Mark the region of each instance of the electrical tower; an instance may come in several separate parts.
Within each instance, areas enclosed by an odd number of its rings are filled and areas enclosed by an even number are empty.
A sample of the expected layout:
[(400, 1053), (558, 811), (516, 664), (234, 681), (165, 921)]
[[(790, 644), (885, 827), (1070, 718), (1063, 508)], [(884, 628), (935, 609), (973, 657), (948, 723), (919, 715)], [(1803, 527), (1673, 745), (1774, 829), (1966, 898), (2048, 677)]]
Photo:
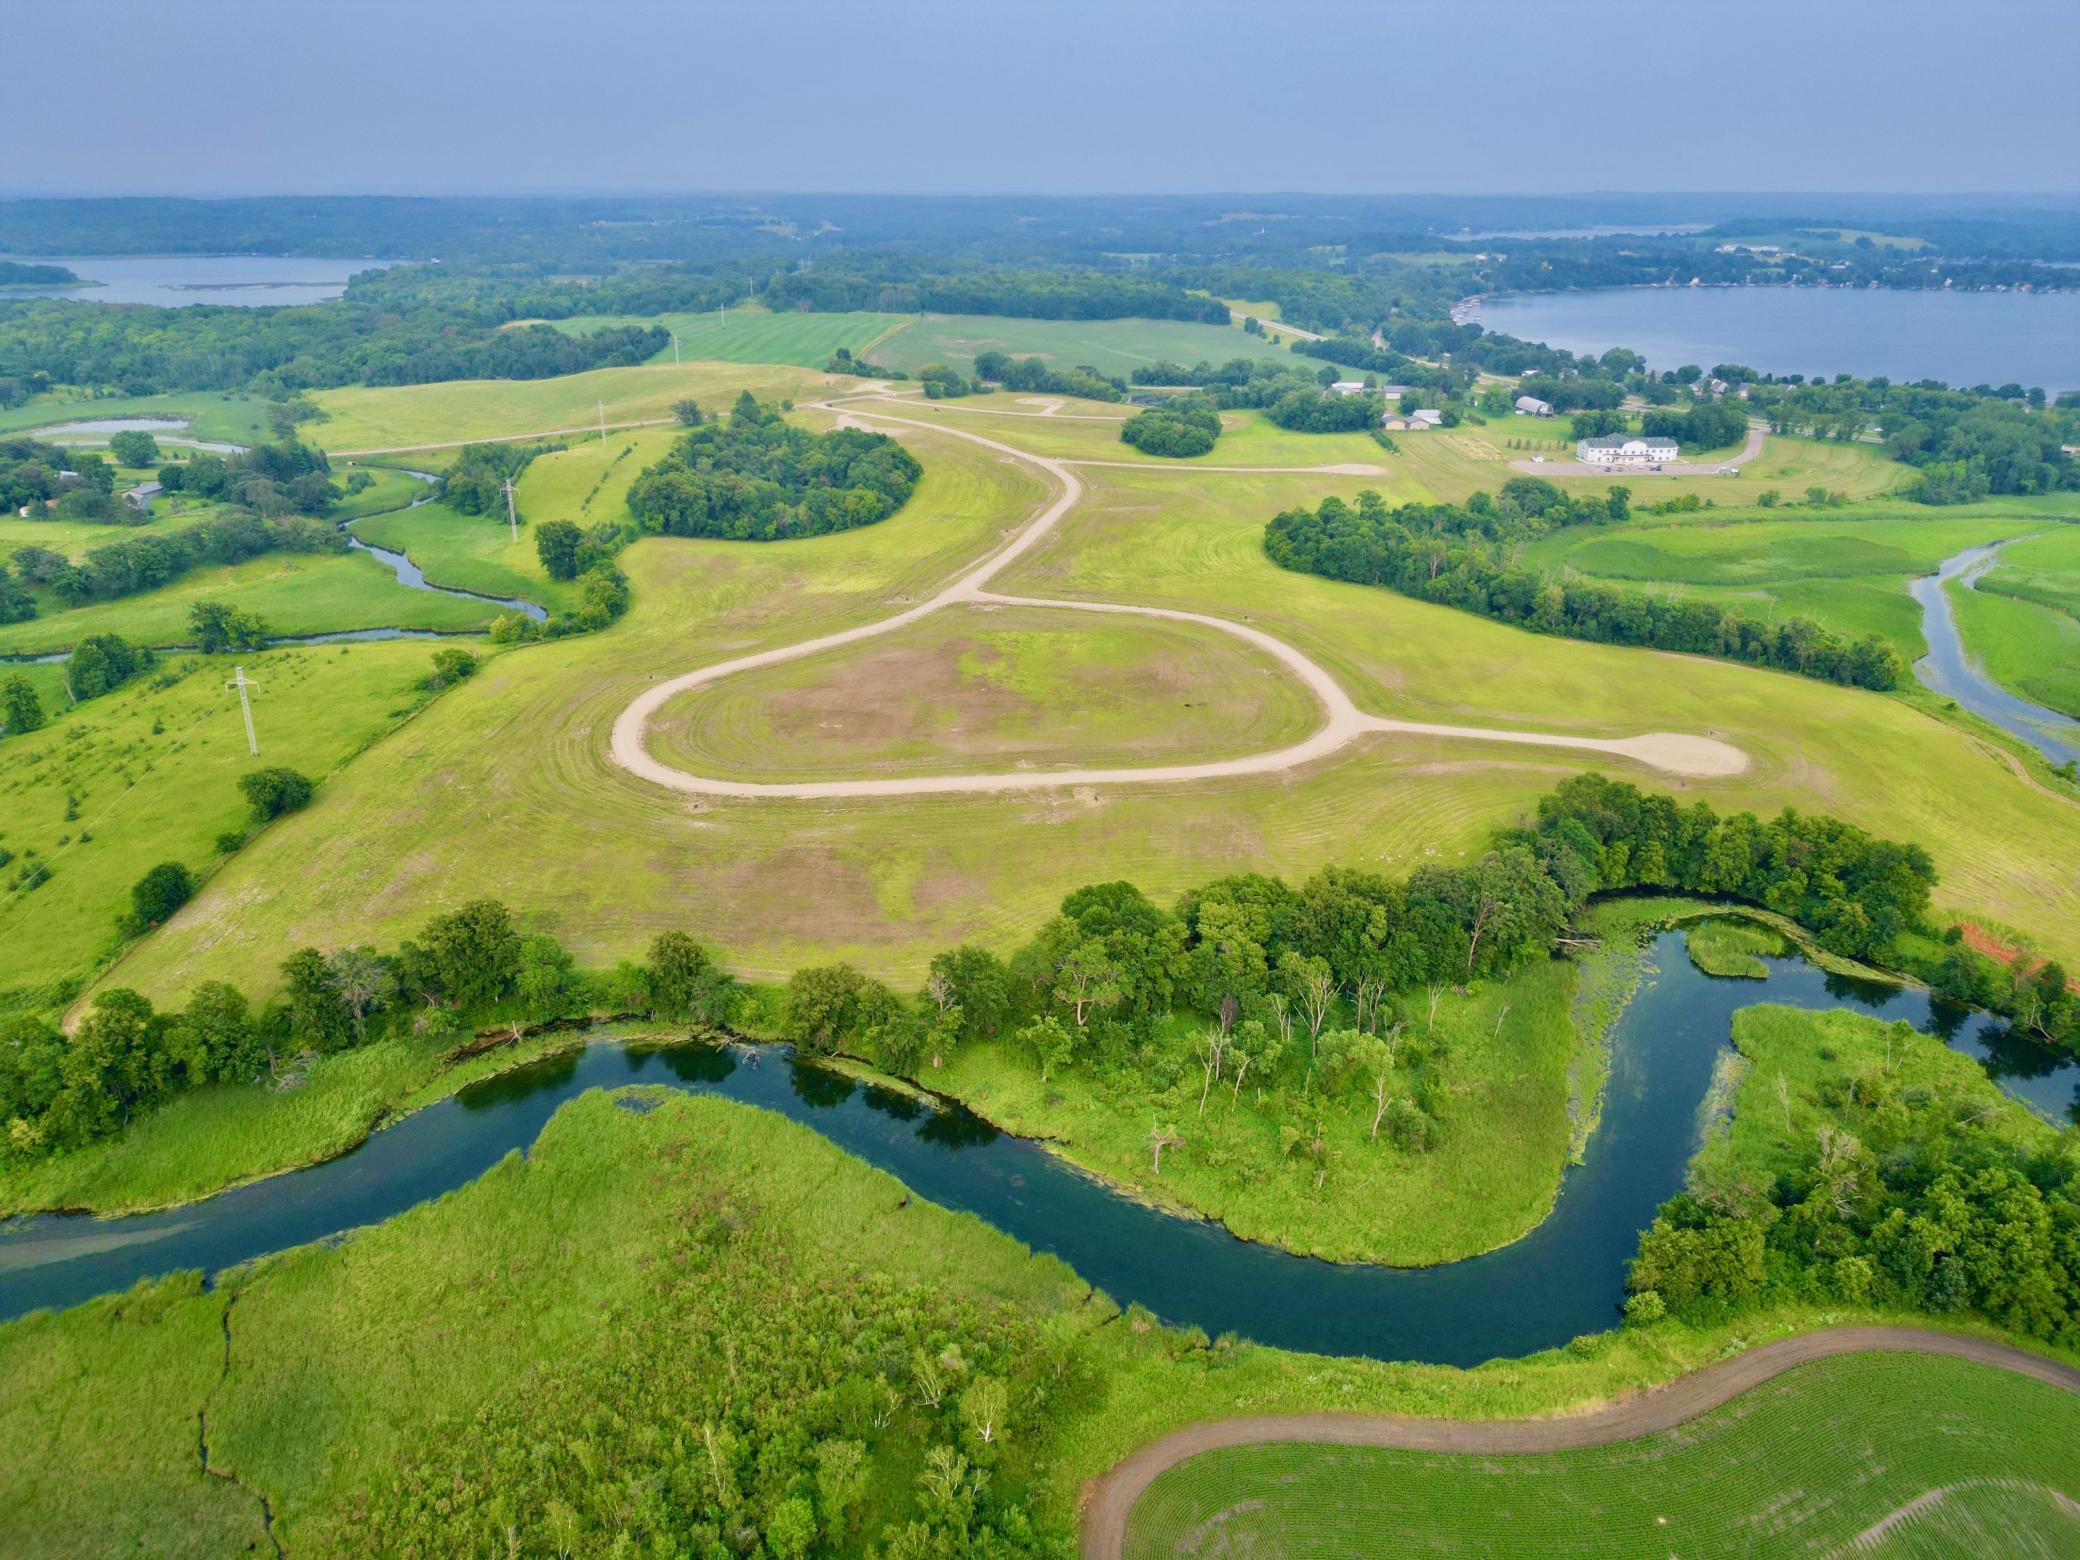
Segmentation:
[(517, 544), (517, 520), (514, 496), (514, 488), (510, 475), (504, 479), (503, 488), (508, 507), (509, 525), (512, 541)]
[(242, 666), (237, 666), (235, 678), (227, 681), (226, 686), (238, 688), (250, 754), (255, 757), (260, 756), (250, 703), (249, 689), (260, 685), (247, 677)]

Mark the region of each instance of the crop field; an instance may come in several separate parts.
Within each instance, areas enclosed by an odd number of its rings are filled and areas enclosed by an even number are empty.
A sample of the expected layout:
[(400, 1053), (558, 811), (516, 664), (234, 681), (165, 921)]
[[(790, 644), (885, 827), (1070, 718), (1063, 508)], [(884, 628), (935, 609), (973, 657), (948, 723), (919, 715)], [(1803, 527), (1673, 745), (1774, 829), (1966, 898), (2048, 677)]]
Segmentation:
[(1139, 319), (1085, 320), (1042, 320), (991, 316), (927, 314), (918, 316), (876, 345), (869, 357), (875, 363), (913, 373), (929, 363), (943, 363), (966, 373), (979, 353), (994, 350), (1017, 356), (1038, 356), (1057, 369), (1085, 365), (1102, 374), (1128, 376), (1135, 370), (1167, 359), (1188, 366), (1202, 359), (1217, 363), (1238, 357), (1269, 359), (1313, 371), (1322, 365), (1231, 327), (1187, 321)]
[(1942, 560), (1963, 549), (2034, 530), (2044, 521), (2010, 511), (1970, 512), (1919, 509), (1868, 516), (1815, 510), (1810, 518), (1783, 517), (1782, 511), (1746, 510), (1727, 516), (1644, 517), (1622, 526), (1557, 531), (1527, 547), (1522, 561), (1530, 568), (1576, 573), (1658, 594), (1674, 589), (1766, 621), (1801, 615), (1846, 636), (1878, 632), (1910, 660), (1926, 653), (1918, 606), (1907, 592), (1908, 578), (1934, 572)]
[(152, 592), (69, 608), (52, 601), (36, 619), (0, 626), (0, 653), (33, 653), (68, 648), (90, 634), (114, 633), (138, 643), (164, 647), (194, 642), (188, 612), (196, 601), (220, 601), (258, 614), (275, 635), (302, 635), (381, 627), (466, 631), (485, 627), (498, 610), (488, 604), (407, 588), (383, 564), (363, 554), (268, 554), (238, 564), (196, 569)]
[[(424, 698), (411, 685), (427, 668), (431, 647), (422, 642), (390, 641), (265, 652), (238, 658), (260, 687), (253, 697), (263, 757), (248, 755), (236, 696), (222, 685), (231, 672), (230, 657), (180, 657), (158, 672), (65, 712), (46, 690), (47, 727), (0, 743), (0, 845), (16, 858), (0, 876), (0, 946), (7, 950), (0, 985), (32, 984), (81, 971), (115, 939), (115, 917), (128, 909), (130, 885), (158, 860), (177, 859), (199, 874), (216, 860), (216, 837), (245, 827), (246, 805), (236, 788), (238, 777), (263, 764), (285, 764), (316, 779), (327, 775)], [(14, 892), (17, 872), (32, 863), (50, 866), (51, 878), (33, 890)]]
[(2031, 600), (1988, 592), (1954, 583), (1947, 587), (1964, 645), (1994, 680), (2049, 708), (2080, 717), (2080, 619)]
[[(611, 631), (512, 654), (356, 763), (352, 781), (267, 836), (126, 964), (126, 979), (163, 996), (231, 968), (250, 982), (253, 953), (309, 940), (394, 942), (441, 905), (493, 893), (594, 964), (632, 954), (660, 930), (685, 926), (716, 942), (744, 974), (771, 978), (813, 959), (840, 958), (908, 982), (939, 947), (973, 939), (1008, 951), (1078, 884), (1123, 875), (1161, 897), (1250, 861), (1292, 876), (1331, 861), (1395, 870), (1457, 857), (1583, 761), (1561, 750), (1499, 749), (1470, 739), (1376, 738), (1313, 770), (1280, 777), (1024, 795), (712, 802), (662, 793), (611, 765), (604, 744), (611, 720), (646, 680), (888, 614), (949, 577), (1040, 499), (1033, 470), (966, 441), (904, 428), (927, 473), (905, 511), (876, 527), (776, 546), (653, 538), (623, 553), (635, 605)], [(2059, 866), (2080, 850), (2080, 815), (2064, 800), (2030, 790), (1968, 737), (1897, 701), (1753, 669), (1544, 638), (1382, 591), (1284, 573), (1262, 557), (1262, 523), (1281, 508), (1390, 479), (1262, 473), (1180, 480), (1174, 469), (1089, 470), (1090, 493), (1048, 541), (997, 583), (1005, 591), (1170, 605), (1242, 617), (1296, 643), (1338, 674), (1364, 709), (1409, 718), (1618, 735), (1664, 729), (1724, 737), (1752, 755), (1748, 774), (1674, 789), (1735, 808), (1825, 807), (1881, 832), (1927, 841), (1942, 872), (1938, 908), (2037, 928), (2048, 950), (2080, 950), (2080, 886)], [(611, 466), (595, 505), (616, 504), (638, 461), (611, 439), (586, 473), (578, 449), (537, 462), (528, 478), (582, 498)], [(1017, 442), (1052, 419), (987, 418), (988, 436)]]
[(724, 410), (742, 389), (770, 401), (840, 388), (852, 381), (788, 367), (693, 363), (678, 368), (668, 363), (603, 369), (541, 380), (450, 381), (414, 386), (325, 390), (310, 396), (328, 413), (326, 420), (305, 425), (307, 440), (329, 451), (394, 450), (571, 429), (574, 441), (596, 427), (602, 405), (608, 424), (671, 418), (673, 402), (689, 397), (714, 403), (713, 410)]
[[(842, 346), (859, 358), (878, 341), (915, 319), (913, 315), (866, 312), (773, 312), (757, 307), (731, 309), (726, 313), (669, 313), (652, 316), (593, 315), (552, 322), (559, 330), (585, 335), (607, 327), (656, 325), (678, 334), (678, 362), (704, 361), (820, 368)], [(676, 361), (669, 345), (650, 361), (667, 365)]]
[[(1906, 1521), (1899, 1540), (1915, 1553), (1917, 1526), (1967, 1520), (1994, 1541), (1977, 1553), (2070, 1553), (2080, 1536), (2071, 1503), (2080, 1486), (2071, 1446), (2080, 1429), (2080, 1401), (2066, 1391), (1971, 1362), (1875, 1353), (1821, 1361), (1800, 1367), (1675, 1430), (1599, 1448), (1542, 1454), (1461, 1455), (1293, 1443), (1210, 1450), (1157, 1476), (1131, 1514), (1127, 1556), (1275, 1553), (1291, 1557), (1386, 1553), (1638, 1556), (1833, 1553), (1887, 1520)], [(1964, 1519), (1941, 1514), (1957, 1486), (1976, 1491)], [(1929, 1497), (1911, 1521), (1904, 1509)]]
[(1175, 763), (1247, 753), (1295, 742), (1319, 720), (1311, 696), (1280, 667), (1245, 644), (1198, 625), (1017, 607), (969, 606), (946, 609), (888, 637), (751, 673), (682, 696), (661, 712), (652, 751), (693, 772), (721, 778), (795, 779), (1079, 766)]

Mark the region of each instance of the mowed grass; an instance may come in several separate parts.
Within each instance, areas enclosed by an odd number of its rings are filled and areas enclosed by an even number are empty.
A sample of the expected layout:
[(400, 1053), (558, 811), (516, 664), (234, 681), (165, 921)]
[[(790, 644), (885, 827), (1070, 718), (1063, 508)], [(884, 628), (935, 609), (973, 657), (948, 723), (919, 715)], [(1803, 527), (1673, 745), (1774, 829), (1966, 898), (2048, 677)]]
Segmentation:
[[(2034, 927), (2061, 950), (2080, 950), (2080, 886), (2060, 867), (2080, 853), (2080, 808), (2017, 783), (2006, 764), (1972, 738), (1895, 699), (1728, 663), (1560, 640), (1376, 589), (1277, 570), (1262, 554), (1262, 524), (1282, 508), (1373, 485), (1368, 479), (1275, 475), (1229, 476), (1197, 484), (1139, 471), (1087, 470), (1091, 495), (1049, 538), (996, 582), (1003, 591), (1138, 602), (1234, 614), (1297, 645), (1334, 671), (1368, 712), (1417, 720), (1615, 735), (1672, 730), (1716, 736), (1744, 749), (1751, 765), (1741, 776), (1701, 783), (1636, 769), (1628, 777), (1726, 808), (1773, 812), (1786, 805), (1834, 812), (1886, 836), (1920, 841), (1932, 851), (1942, 878), (1934, 897), (1940, 913), (1977, 905), (2007, 922)], [(1534, 763), (1588, 768), (1557, 750)], [(1397, 737), (1383, 748), (1400, 756), (1409, 747)], [(1491, 764), (1524, 761), (1490, 750)]]
[(681, 767), (713, 777), (770, 780), (1180, 763), (1276, 748), (1304, 736), (1320, 719), (1310, 695), (1277, 664), (1245, 644), (1199, 625), (1019, 607), (963, 606), (943, 609), (890, 635), (731, 678), (675, 699), (660, 715), (651, 750)]
[[(1409, 1152), (1371, 1134), (1371, 1106), (1347, 1097), (1305, 1108), (1309, 1124), (1319, 1119), (1330, 1151), (1330, 1169), (1318, 1188), (1313, 1163), (1281, 1153), (1280, 1128), (1293, 1122), (1296, 1104), (1216, 1083), (1200, 1113), (1198, 1069), (1187, 1066), (1182, 1096), (1159, 1107), (1182, 1137), (1154, 1175), (1147, 1143), (1153, 1100), (1108, 1089), (1085, 1067), (1065, 1069), (1043, 1084), (1030, 1058), (1005, 1041), (965, 1047), (922, 1078), (1008, 1130), (1043, 1136), (1075, 1163), (1154, 1203), (1217, 1218), (1234, 1234), (1329, 1260), (1416, 1266), (1452, 1261), (1502, 1246), (1528, 1232), (1551, 1211), (1570, 1150), (1569, 1086), (1579, 1040), (1570, 1016), (1576, 968), (1555, 960), (1441, 1000), (1433, 1029), (1423, 999), (1411, 1017), (1416, 1039), (1435, 1039), (1441, 1050), (1442, 1137), (1430, 1152)], [(1197, 1029), (1183, 1024), (1163, 1043), (1188, 1052)], [(1303, 1028), (1296, 1039), (1304, 1062), (1307, 1039)]]
[[(760, 307), (730, 308), (725, 314), (672, 312), (653, 316), (607, 315), (578, 316), (551, 324), (572, 334), (590, 334), (607, 327), (655, 325), (678, 334), (678, 362), (709, 361), (821, 368), (842, 346), (860, 358), (877, 342), (915, 319), (912, 315), (869, 312), (772, 312)], [(673, 347), (668, 345), (649, 361), (666, 365), (675, 362)]]
[[(1730, 475), (1673, 475), (1642, 473), (1564, 476), (1535, 469), (1531, 472), (1579, 494), (1599, 494), (1615, 483), (1629, 487), (1635, 508), (1692, 493), (1721, 507), (1752, 505), (1763, 490), (1776, 489), (1787, 499), (1799, 498), (1808, 486), (1822, 486), (1860, 500), (1903, 486), (1912, 473), (1871, 446), (1778, 436), (1766, 437), (1762, 453)], [(1529, 452), (1507, 448), (1510, 438), (1541, 437), (1540, 432), (1519, 433), (1515, 419), (1492, 419), (1487, 425), (1392, 434), (1414, 473), (1441, 499), (1456, 501), (1481, 488), (1492, 490), (1509, 477), (1525, 475), (1508, 462), (1529, 458)], [(1571, 459), (1569, 446), (1547, 455)]]
[[(1291, 1557), (1397, 1553), (1637, 1556), (1831, 1553), (1922, 1497), (1959, 1483), (2022, 1486), (2002, 1499), (1974, 1500), (1970, 1510), (1995, 1542), (1978, 1553), (2070, 1553), (2080, 1542), (2080, 1523), (2068, 1509), (2049, 1516), (2039, 1492), (2080, 1496), (2080, 1466), (2070, 1451), (2080, 1427), (2080, 1396), (1995, 1368), (1947, 1358), (1881, 1353), (1828, 1359), (1799, 1367), (1674, 1430), (1604, 1447), (1547, 1454), (1462, 1455), (1297, 1443), (1257, 1445), (1205, 1452), (1157, 1476), (1130, 1516), (1126, 1555), (1274, 1553)], [(2031, 1535), (2052, 1541), (2044, 1552), (2019, 1547)]]
[(878, 343), (869, 355), (874, 363), (914, 373), (926, 364), (943, 363), (967, 372), (980, 352), (994, 351), (1040, 358), (1055, 368), (1087, 366), (1102, 374), (1128, 377), (1134, 371), (1168, 359), (1188, 367), (1203, 359), (1217, 364), (1236, 357), (1276, 360), (1313, 372), (1322, 365), (1230, 327), (1187, 321), (1139, 319), (1045, 320), (976, 315), (922, 314)]
[(272, 635), (305, 635), (373, 628), (401, 628), (465, 632), (485, 627), (498, 610), (489, 604), (408, 588), (383, 564), (363, 553), (311, 554), (274, 553), (237, 564), (196, 569), (152, 592), (69, 608), (57, 603), (34, 619), (0, 627), (0, 652), (33, 654), (69, 648), (88, 635), (110, 633), (159, 648), (194, 643), (189, 611), (199, 601), (221, 602), (260, 615)]
[(2045, 706), (2080, 718), (2080, 620), (2062, 611), (2030, 601), (1953, 583), (1947, 589), (1964, 646), (1994, 680)]
[(1944, 559), (1963, 549), (2030, 532), (2044, 522), (2009, 510), (1966, 513), (1911, 508), (1864, 515), (1825, 511), (1783, 517), (1781, 511), (1749, 510), (1726, 516), (1645, 517), (1618, 527), (1570, 528), (1543, 537), (1524, 551), (1525, 566), (1553, 574), (1572, 573), (1662, 597), (1677, 587), (1686, 598), (1707, 600), (1765, 623), (1803, 616), (1847, 637), (1878, 633), (1911, 661), (1927, 652), (1918, 605), (1907, 592), (1909, 578), (1934, 572)]
[[(411, 684), (427, 670), (432, 647), (422, 642), (390, 641), (257, 653), (237, 658), (260, 686), (253, 696), (262, 757), (249, 756), (236, 696), (223, 686), (232, 669), (230, 657), (184, 657), (169, 667), (170, 687), (156, 674), (55, 716), (44, 729), (0, 741), (0, 844), (17, 858), (0, 880), (0, 987), (34, 984), (81, 972), (115, 941), (115, 917), (128, 910), (130, 885), (159, 860), (178, 860), (200, 874), (216, 860), (216, 836), (246, 827), (247, 808), (235, 782), (255, 767), (280, 763), (322, 781), (376, 734), (398, 722), (424, 698)], [(6, 893), (16, 871), (32, 862), (49, 865), (53, 876), (33, 891)], [(244, 984), (253, 972), (226, 966), (226, 972)], [(269, 948), (261, 959), (270, 965), (287, 951)]]
[(267, 441), (273, 436), (267, 402), (227, 392), (179, 391), (147, 396), (96, 396), (82, 391), (61, 389), (39, 395), (18, 406), (0, 410), (0, 434), (28, 431), (71, 422), (126, 417), (185, 418), (191, 425), (166, 434), (210, 441), (252, 444)]
[[(125, 977), (163, 997), (226, 970), (263, 983), (276, 950), (306, 942), (396, 942), (435, 909), (484, 893), (507, 899), (529, 929), (552, 930), (592, 964), (636, 954), (662, 929), (689, 928), (720, 946), (740, 972), (765, 979), (833, 958), (909, 983), (938, 948), (971, 939), (1009, 952), (1077, 885), (1126, 876), (1161, 897), (1247, 864), (1297, 877), (1331, 861), (1399, 873), (1428, 860), (1456, 860), (1589, 760), (1561, 749), (1501, 748), (1472, 739), (1375, 738), (1306, 773), (1192, 784), (1005, 796), (713, 802), (661, 792), (614, 767), (604, 751), (612, 718), (649, 679), (900, 611), (1029, 515), (1043, 493), (1032, 469), (964, 440), (903, 428), (927, 469), (917, 497), (892, 520), (844, 535), (762, 546), (655, 538), (621, 555), (636, 595), (630, 615), (608, 632), (513, 654), (355, 764), (354, 779), (264, 840), (130, 960)], [(1000, 585), (1025, 593), (1180, 606), (1245, 618), (1304, 647), (1340, 676), (1365, 708), (1418, 719), (1616, 735), (1663, 729), (1721, 735), (1751, 754), (1748, 773), (1704, 786), (1627, 764), (1603, 763), (1647, 785), (1732, 808), (1816, 807), (1930, 847), (1942, 875), (1936, 911), (2031, 927), (2061, 957), (2080, 950), (2080, 886), (2063, 866), (2080, 852), (2080, 809), (2021, 785), (1990, 750), (1899, 701), (1747, 668), (1540, 637), (1387, 592), (1288, 574), (1262, 557), (1262, 523), (1280, 508), (1378, 484), (1375, 478), (1086, 470), (1089, 499)], [(990, 437), (1009, 440), (1043, 420), (990, 419)]]
[(307, 440), (331, 451), (406, 449), (568, 429), (573, 443), (596, 431), (602, 405), (608, 425), (671, 417), (673, 402), (688, 398), (709, 402), (720, 412), (746, 388), (766, 401), (840, 391), (853, 381), (786, 366), (688, 363), (678, 368), (668, 363), (604, 369), (540, 380), (453, 381), (405, 387), (349, 388), (314, 392), (312, 397), (328, 414), (326, 421), (305, 424)]

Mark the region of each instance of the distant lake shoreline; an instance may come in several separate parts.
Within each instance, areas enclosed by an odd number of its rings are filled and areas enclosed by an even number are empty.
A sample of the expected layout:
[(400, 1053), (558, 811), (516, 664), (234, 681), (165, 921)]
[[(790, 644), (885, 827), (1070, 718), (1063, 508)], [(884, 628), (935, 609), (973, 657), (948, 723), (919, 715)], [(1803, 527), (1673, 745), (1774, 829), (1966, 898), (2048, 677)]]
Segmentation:
[(1657, 370), (1730, 362), (1777, 374), (1887, 376), (1899, 382), (1931, 378), (1955, 385), (2020, 383), (2055, 393), (2080, 391), (2080, 289), (2036, 293), (1798, 286), (1715, 285), (1690, 287), (1640, 286), (1490, 295), (1468, 300), (1453, 313), (1495, 331), (1582, 354), (1623, 346), (1639, 353)]
[(7, 299), (47, 297), (104, 303), (181, 307), (204, 304), (239, 307), (276, 307), (317, 302), (341, 296), (354, 273), (413, 262), (401, 259), (218, 254), (40, 256), (0, 254), (0, 260), (67, 267), (80, 279), (76, 282), (10, 285), (0, 292)]

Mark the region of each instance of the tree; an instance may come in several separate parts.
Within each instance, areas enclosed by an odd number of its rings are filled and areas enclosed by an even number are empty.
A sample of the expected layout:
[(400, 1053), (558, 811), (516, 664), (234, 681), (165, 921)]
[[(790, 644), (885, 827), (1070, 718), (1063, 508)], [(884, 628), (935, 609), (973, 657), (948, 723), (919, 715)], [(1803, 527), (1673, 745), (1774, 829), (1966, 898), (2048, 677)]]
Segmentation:
[(435, 692), (472, 677), (478, 668), (478, 660), (471, 652), (457, 647), (445, 647), (434, 652), (430, 672), (420, 682), (421, 687)]
[(647, 990), (654, 1010), (665, 1016), (675, 1018), (694, 1017), (709, 1023), (726, 1022), (735, 992), (734, 980), (705, 947), (684, 932), (672, 931), (660, 934), (651, 944), (646, 967)]
[(327, 961), (330, 981), (349, 1013), (357, 1046), (366, 1042), (366, 1022), (368, 1015), (386, 1005), (397, 989), (396, 977), (389, 967), (369, 947), (351, 947), (335, 951)]
[(1147, 1139), (1153, 1155), (1153, 1173), (1159, 1177), (1161, 1152), (1167, 1147), (1179, 1146), (1183, 1141), (1173, 1127), (1163, 1122), (1158, 1118), (1152, 1118), (1152, 1125)]
[(160, 926), (194, 896), (196, 885), (193, 875), (182, 863), (169, 861), (154, 866), (133, 885), (131, 895), (133, 909), (132, 921), (136, 929), (144, 930)]
[(478, 899), (429, 922), (423, 934), (424, 951), (437, 987), (463, 1009), (489, 1008), (512, 991), (520, 970), (521, 942), (505, 905), (494, 899)]
[(584, 541), (584, 534), (578, 526), (567, 520), (552, 520), (535, 528), (535, 542), (539, 560), (551, 578), (564, 581), (574, 579), (580, 571), (580, 551)]
[(995, 1035), (1010, 1014), (1010, 974), (1001, 960), (983, 948), (966, 944), (933, 956), (926, 981), (926, 996), (942, 1014), (952, 1013), (955, 1033), (963, 1037), (980, 1039)]
[(336, 984), (330, 960), (316, 947), (303, 947), (282, 962), (289, 1037), (297, 1043), (323, 1052), (343, 1048), (354, 1031), (352, 1015)]
[(1053, 994), (1056, 1001), (1071, 1007), (1077, 1028), (1085, 1027), (1090, 1016), (1118, 1005), (1123, 995), (1120, 973), (1110, 960), (1104, 941), (1095, 937), (1080, 937), (1071, 941), (1056, 964)]
[(25, 676), (13, 673), (0, 686), (0, 722), (4, 722), (6, 733), (17, 735), (38, 729), (44, 724), (45, 718), (40, 698)]
[(109, 438), (109, 449), (118, 464), (126, 467), (139, 468), (150, 466), (159, 461), (160, 453), (155, 437), (147, 431), (131, 429), (116, 432)]
[(674, 416), (682, 426), (693, 427), (701, 425), (704, 420), (704, 414), (697, 401), (689, 398), (673, 401), (671, 409)]
[(1020, 1045), (1033, 1055), (1039, 1068), (1042, 1082), (1046, 1083), (1054, 1072), (1067, 1065), (1074, 1052), (1076, 1041), (1076, 1032), (1065, 1028), (1051, 1013), (1036, 1018), (1021, 1029), (1017, 1037)]
[(1289, 949), (1281, 956), (1278, 973), (1281, 989), (1300, 1009), (1308, 1030), (1310, 1060), (1314, 1056), (1317, 1041), (1335, 998), (1336, 984), (1333, 972), (1325, 959)]
[(306, 806), (314, 794), (313, 782), (298, 772), (282, 766), (272, 766), (245, 774), (238, 782), (238, 787), (247, 800), (253, 823), (261, 824)]
[(183, 1011), (168, 1027), (165, 1046), (191, 1088), (205, 1083), (248, 1080), (258, 1072), (263, 1058), (246, 996), (222, 981), (205, 981), (196, 987)]
[(783, 1031), (805, 1055), (830, 1055), (857, 1044), (903, 1017), (902, 1005), (888, 988), (846, 963), (797, 969), (785, 989)]
[(236, 650), (254, 650), (264, 647), (269, 634), (268, 625), (255, 614), (233, 608), (221, 602), (197, 601), (190, 606), (189, 624), (199, 650), (206, 655)]

